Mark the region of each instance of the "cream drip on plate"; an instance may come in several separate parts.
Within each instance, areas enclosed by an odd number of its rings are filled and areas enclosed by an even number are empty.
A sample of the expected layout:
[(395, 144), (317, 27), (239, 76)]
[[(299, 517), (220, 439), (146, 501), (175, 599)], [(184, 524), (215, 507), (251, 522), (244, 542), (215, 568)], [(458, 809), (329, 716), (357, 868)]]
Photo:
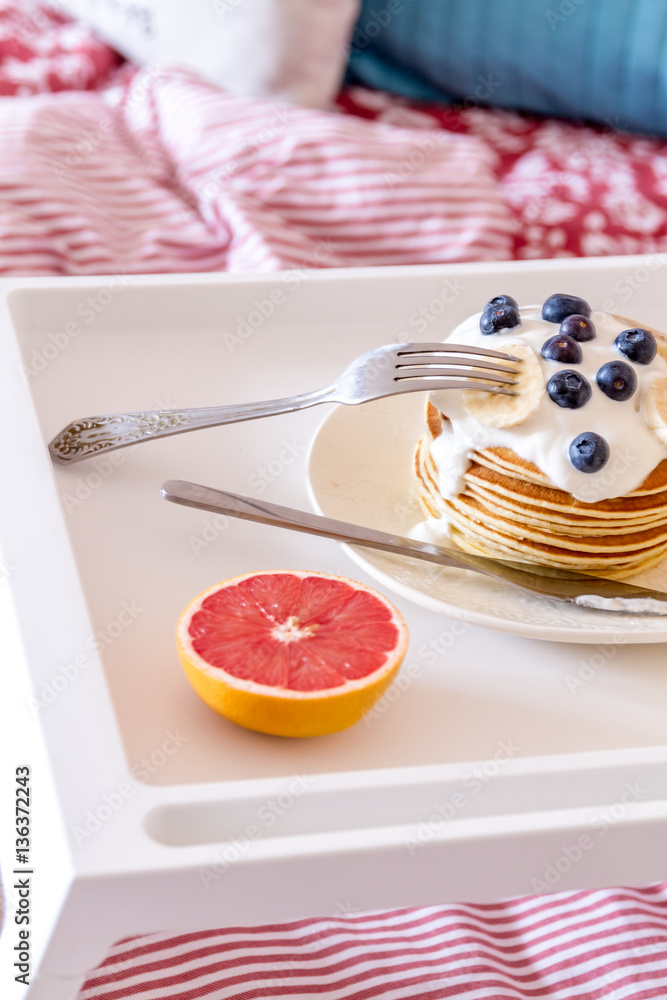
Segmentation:
[[(667, 448), (647, 425), (642, 405), (650, 384), (657, 376), (667, 376), (667, 361), (658, 353), (650, 365), (632, 363), (614, 347), (614, 341), (620, 332), (631, 327), (606, 313), (595, 311), (590, 315), (596, 329), (596, 338), (580, 343), (583, 356), (581, 363), (568, 365), (542, 358), (540, 352), (546, 340), (558, 333), (560, 325), (541, 319), (541, 306), (521, 307), (521, 325), (486, 337), (480, 331), (480, 313), (471, 317), (455, 329), (445, 341), (505, 351), (512, 342), (525, 341), (539, 358), (546, 382), (558, 371), (571, 368), (584, 375), (590, 384), (593, 393), (587, 403), (576, 409), (562, 408), (544, 392), (534, 412), (521, 424), (505, 428), (494, 428), (483, 425), (466, 411), (462, 392), (455, 390), (438, 390), (430, 393), (430, 401), (450, 419), (451, 425), (444, 424), (442, 433), (431, 443), (431, 454), (439, 473), (439, 486), (442, 497), (452, 499), (464, 489), (463, 477), (473, 451), (493, 447), (505, 447), (539, 468), (557, 488), (570, 493), (580, 501), (591, 503), (622, 496), (637, 489), (656, 466), (667, 457)], [(569, 457), (569, 448), (574, 439), (584, 432), (594, 432), (606, 440), (611, 454), (605, 464), (598, 472), (586, 473), (575, 468)], [(607, 362), (619, 360), (629, 363), (637, 377), (637, 389), (629, 399), (622, 401), (609, 398), (596, 384), (597, 371)]]
[(573, 601), (576, 605), (588, 608), (633, 614), (667, 615), (667, 602), (651, 598), (606, 598), (592, 594), (588, 595), (580, 595)]

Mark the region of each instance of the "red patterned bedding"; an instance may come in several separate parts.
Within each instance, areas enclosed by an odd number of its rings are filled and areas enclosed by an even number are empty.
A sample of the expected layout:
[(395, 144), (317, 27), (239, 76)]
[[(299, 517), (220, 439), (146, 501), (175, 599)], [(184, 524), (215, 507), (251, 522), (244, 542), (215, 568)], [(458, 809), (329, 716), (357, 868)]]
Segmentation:
[(134, 70), (86, 31), (43, 9), (28, 16), (14, 4), (0, 2), (0, 93), (16, 99), (0, 101), (0, 275), (270, 270), (295, 266), (326, 267), (662, 252), (667, 245), (667, 142), (478, 107), (459, 110), (430, 106), (416, 107), (388, 95), (355, 88), (343, 92), (331, 113), (232, 97), (182, 71)]
[(345, 111), (403, 127), (441, 128), (451, 135), (464, 135), (478, 140), (493, 157), (493, 172), (500, 198), (511, 219), (513, 238), (508, 258), (520, 259), (662, 253), (667, 246), (667, 141), (626, 134), (609, 129), (479, 107), (460, 110), (432, 106), (415, 108), (393, 96), (355, 89), (342, 94), (338, 102)]
[[(0, 3), (0, 206), (0, 275), (29, 275), (272, 270), (292, 266), (329, 267), (662, 252), (667, 248), (667, 143), (571, 124), (479, 108), (457, 110), (420, 106), (359, 88), (345, 91), (331, 114), (233, 98), (184, 72), (134, 70), (87, 32), (43, 10), (29, 16), (10, 3)], [(474, 997), (489, 1000), (640, 998), (667, 996), (667, 885), (659, 885), (364, 915), (347, 913), (272, 927), (223, 929), (174, 937), (168, 933), (120, 942), (85, 984), (80, 1000), (235, 998), (281, 997), (292, 1000), (321, 993), (332, 998)]]

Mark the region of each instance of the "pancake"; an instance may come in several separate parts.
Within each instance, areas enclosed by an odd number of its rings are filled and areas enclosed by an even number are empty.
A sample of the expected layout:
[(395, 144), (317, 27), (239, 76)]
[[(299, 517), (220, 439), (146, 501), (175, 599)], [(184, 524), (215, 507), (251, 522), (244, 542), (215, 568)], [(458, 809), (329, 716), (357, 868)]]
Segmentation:
[[(599, 409), (606, 405), (604, 427), (612, 458), (604, 475), (551, 477), (534, 456), (541, 453), (527, 433), (528, 421), (518, 434), (511, 426), (501, 433), (483, 427), (478, 435), (469, 416), (448, 400), (459, 394), (450, 389), (450, 397), (441, 391), (431, 394), (426, 404), (425, 430), (416, 448), (415, 467), (422, 507), (431, 535), (446, 537), (468, 553), (547, 567), (566, 569), (613, 578), (627, 578), (660, 562), (667, 554), (667, 446), (641, 436), (635, 427), (632, 440), (638, 440), (638, 457), (626, 449), (626, 459), (614, 445), (614, 432), (629, 434), (626, 423), (640, 420), (640, 402), (631, 407), (615, 402), (615, 409), (602, 400)], [(654, 365), (645, 364), (640, 372), (646, 386), (652, 377), (667, 373), (667, 338), (653, 330), (659, 348)], [(454, 343), (471, 343), (510, 351), (502, 342), (490, 343), (491, 337), (471, 338), (469, 320), (466, 339), (459, 339), (461, 327), (447, 339)], [(535, 429), (552, 469), (559, 468), (548, 453), (550, 429), (543, 416)], [(547, 397), (540, 405), (554, 425), (554, 440), (559, 433), (561, 410)], [(589, 480), (602, 497), (591, 501), (585, 498)], [(634, 321), (613, 317), (630, 330), (640, 325)], [(461, 463), (461, 441), (473, 439)], [(632, 487), (616, 495), (613, 488), (626, 486), (634, 474)], [(582, 407), (580, 412), (590, 424), (594, 415)], [(576, 482), (579, 496), (563, 486)], [(558, 332), (558, 325), (543, 323), (550, 333)], [(621, 418), (617, 429), (607, 414)], [(517, 438), (515, 447), (510, 446), (513, 432)], [(617, 351), (609, 359), (623, 358)], [(572, 427), (573, 414), (565, 414)], [(592, 431), (585, 422), (581, 430)]]

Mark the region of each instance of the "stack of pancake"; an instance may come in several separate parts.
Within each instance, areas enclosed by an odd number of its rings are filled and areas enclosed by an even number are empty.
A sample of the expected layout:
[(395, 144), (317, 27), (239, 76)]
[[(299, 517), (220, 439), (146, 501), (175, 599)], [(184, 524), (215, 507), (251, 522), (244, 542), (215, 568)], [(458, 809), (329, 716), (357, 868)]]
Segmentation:
[(426, 414), (427, 430), (419, 442), (415, 462), (422, 506), (428, 518), (442, 519), (443, 531), (464, 551), (478, 555), (594, 574), (611, 578), (624, 578), (654, 565), (667, 555), (667, 460), (661, 461), (637, 489), (621, 497), (589, 503), (576, 499), (569, 493), (554, 487), (539, 468), (505, 447), (490, 447), (472, 451), (469, 465), (463, 476), (464, 488), (453, 498), (444, 498), (439, 489), (439, 473), (431, 453), (431, 443), (442, 434), (451, 433), (448, 418), (429, 401)]

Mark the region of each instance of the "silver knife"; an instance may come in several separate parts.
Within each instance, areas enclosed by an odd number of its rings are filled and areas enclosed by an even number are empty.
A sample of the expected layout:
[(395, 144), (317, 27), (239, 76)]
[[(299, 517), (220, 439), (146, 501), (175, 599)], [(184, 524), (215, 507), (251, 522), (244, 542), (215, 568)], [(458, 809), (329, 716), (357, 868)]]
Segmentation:
[(161, 488), (161, 497), (172, 502), (261, 523), (288, 528), (333, 539), (337, 541), (378, 549), (442, 565), (475, 571), (522, 589), (582, 606), (602, 610), (638, 614), (667, 615), (667, 593), (579, 573), (546, 568), (542, 570), (517, 563), (498, 561), (465, 553), (358, 525), (181, 480), (167, 480)]

